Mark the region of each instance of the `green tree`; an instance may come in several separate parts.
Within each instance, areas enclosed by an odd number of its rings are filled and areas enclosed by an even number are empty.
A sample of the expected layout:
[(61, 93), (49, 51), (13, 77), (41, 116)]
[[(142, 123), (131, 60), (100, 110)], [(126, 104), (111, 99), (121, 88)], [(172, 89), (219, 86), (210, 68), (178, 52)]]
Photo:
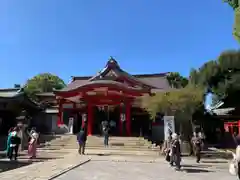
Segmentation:
[(55, 89), (60, 89), (66, 86), (66, 85), (62, 79), (57, 76), (50, 73), (41, 73), (28, 80), (27, 81), (25, 86), (24, 87), (25, 91), (31, 95), (33, 95), (36, 93), (48, 92), (52, 92), (54, 88)]
[(224, 0), (224, 2), (226, 2), (233, 8), (234, 12), (235, 19), (233, 33), (234, 37), (240, 42), (240, 1), (238, 0)]
[(180, 73), (176, 72), (172, 72), (167, 75), (167, 79), (169, 83), (172, 88), (178, 88), (176, 89), (180, 88), (184, 88), (188, 83), (188, 79), (180, 75)]
[(215, 94), (215, 101), (217, 101), (217, 99), (221, 99), (233, 93), (239, 92), (240, 90), (239, 84), (240, 82), (240, 51), (238, 50), (233, 50), (229, 51), (226, 51), (220, 54), (220, 55), (217, 60), (213, 61), (213, 60), (206, 63), (197, 71), (198, 70), (192, 70), (192, 71), (189, 78), (191, 83), (199, 85), (204, 87)]
[(153, 118), (158, 114), (156, 113), (161, 113), (166, 115), (175, 116), (176, 120), (176, 124), (179, 126), (181, 134), (185, 140), (192, 132), (192, 116), (196, 110), (202, 107), (204, 99), (204, 92), (202, 88), (188, 85), (184, 88), (179, 89), (168, 92), (158, 92), (155, 96), (151, 96), (143, 97), (142, 105), (144, 109), (146, 109)]

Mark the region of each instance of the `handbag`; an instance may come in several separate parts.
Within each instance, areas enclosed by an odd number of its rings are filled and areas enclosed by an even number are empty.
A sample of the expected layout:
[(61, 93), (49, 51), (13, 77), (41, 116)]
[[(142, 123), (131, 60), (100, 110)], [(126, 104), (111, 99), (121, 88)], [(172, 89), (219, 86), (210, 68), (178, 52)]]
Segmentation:
[(166, 154), (165, 160), (168, 162), (170, 162), (170, 150), (168, 150)]
[(229, 165), (229, 173), (232, 175), (236, 176), (237, 174), (238, 169), (236, 161), (232, 160)]
[(166, 161), (169, 162), (170, 162), (170, 155), (168, 153), (165, 158)]

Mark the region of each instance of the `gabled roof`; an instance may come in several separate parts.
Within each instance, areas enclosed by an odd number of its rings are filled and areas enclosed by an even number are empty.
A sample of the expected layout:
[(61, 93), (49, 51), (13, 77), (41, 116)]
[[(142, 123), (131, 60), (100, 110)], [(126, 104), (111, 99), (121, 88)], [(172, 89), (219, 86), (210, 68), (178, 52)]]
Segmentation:
[(10, 88), (8, 89), (0, 89), (0, 100), (4, 102), (5, 101), (9, 102), (10, 101), (17, 101), (21, 103), (22, 105), (29, 106), (39, 109), (40, 107), (40, 105), (36, 102), (29, 98), (22, 88)]
[[(149, 89), (147, 90), (155, 89), (159, 89), (166, 90), (170, 89), (170, 87), (166, 78), (167, 73), (151, 74), (130, 75), (130, 74), (121, 69), (117, 61), (112, 58), (110, 58), (110, 59), (107, 63), (104, 69), (94, 76), (90, 76), (78, 77), (74, 76), (72, 77), (72, 81), (67, 87), (60, 90), (58, 91), (63, 92), (70, 91), (77, 88), (93, 82), (101, 80), (105, 80), (109, 82), (112, 81), (112, 83), (116, 82), (115, 80), (120, 77), (125, 79), (129, 81), (133, 84), (143, 89)], [(119, 82), (120, 83), (124, 86), (127, 86), (123, 83)], [(130, 87), (129, 84), (128, 87)]]
[(12, 98), (23, 95), (23, 93), (22, 89), (18, 88), (11, 88), (7, 89), (0, 89), (0, 98)]

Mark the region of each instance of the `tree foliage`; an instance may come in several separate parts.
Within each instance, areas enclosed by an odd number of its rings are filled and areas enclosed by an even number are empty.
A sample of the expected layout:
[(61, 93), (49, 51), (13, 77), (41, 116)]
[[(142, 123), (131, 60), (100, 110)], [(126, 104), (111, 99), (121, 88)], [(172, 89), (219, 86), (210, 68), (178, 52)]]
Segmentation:
[(146, 109), (153, 118), (159, 113), (170, 116), (174, 116), (179, 127), (182, 135), (184, 134), (186, 135), (185, 137), (189, 136), (192, 131), (192, 127), (193, 123), (192, 120), (192, 116), (196, 111), (198, 109), (203, 106), (204, 96), (204, 92), (202, 88), (193, 86), (187, 86), (184, 88), (178, 89), (168, 92), (159, 92), (154, 95), (156, 96), (148, 96), (143, 98), (142, 105), (144, 109)]
[(224, 2), (228, 3), (234, 10), (239, 7), (239, 0), (224, 0)]
[(198, 108), (203, 104), (204, 96), (204, 92), (202, 88), (193, 86), (185, 86), (187, 87), (167, 92), (159, 92), (157, 93), (153, 96), (147, 96), (143, 98), (142, 104), (143, 108), (147, 110), (153, 118), (154, 117), (155, 117), (157, 113), (162, 113), (166, 115), (172, 115), (183, 114), (192, 115), (195, 111)]
[(234, 37), (240, 42), (240, 1), (238, 0), (224, 0), (224, 2), (226, 2), (233, 8), (235, 16), (234, 26), (233, 33)]
[(172, 72), (167, 75), (167, 79), (169, 83), (172, 88), (181, 88), (185, 87), (188, 83), (188, 79), (180, 75), (180, 73), (176, 72)]
[(62, 79), (55, 75), (48, 73), (41, 73), (28, 80), (27, 80), (24, 90), (31, 95), (34, 95), (35, 93), (52, 92), (54, 88), (55, 89), (60, 89), (66, 86), (66, 85)]
[(225, 97), (230, 94), (237, 92), (235, 91), (240, 91), (240, 84), (239, 86), (240, 80), (240, 51), (238, 50), (233, 50), (229, 51), (226, 51), (220, 54), (220, 55), (217, 60), (213, 60), (206, 63), (201, 67), (197, 70), (193, 69), (190, 74), (189, 81), (193, 84), (203, 86), (215, 94), (218, 99)]

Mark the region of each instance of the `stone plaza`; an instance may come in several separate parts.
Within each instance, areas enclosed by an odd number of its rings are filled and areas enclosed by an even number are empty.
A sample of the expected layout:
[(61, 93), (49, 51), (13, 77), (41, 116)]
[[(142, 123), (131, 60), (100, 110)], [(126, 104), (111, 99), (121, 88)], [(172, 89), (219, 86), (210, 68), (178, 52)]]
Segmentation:
[(176, 171), (168, 165), (165, 161), (163, 157), (157, 157), (131, 156), (95, 156), (91, 158), (91, 161), (68, 172), (55, 179), (58, 180), (66, 180), (70, 179), (75, 180), (79, 179), (84, 180), (110, 180), (114, 179), (119, 180), (127, 180), (131, 179), (146, 180), (173, 180), (177, 179), (188, 180), (203, 180), (207, 178), (209, 179), (228, 180), (233, 180), (237, 177), (231, 176), (228, 172), (228, 162), (223, 160), (203, 160), (203, 162), (199, 164), (195, 163), (194, 159), (190, 158), (184, 158), (182, 164), (183, 166), (181, 171)]

